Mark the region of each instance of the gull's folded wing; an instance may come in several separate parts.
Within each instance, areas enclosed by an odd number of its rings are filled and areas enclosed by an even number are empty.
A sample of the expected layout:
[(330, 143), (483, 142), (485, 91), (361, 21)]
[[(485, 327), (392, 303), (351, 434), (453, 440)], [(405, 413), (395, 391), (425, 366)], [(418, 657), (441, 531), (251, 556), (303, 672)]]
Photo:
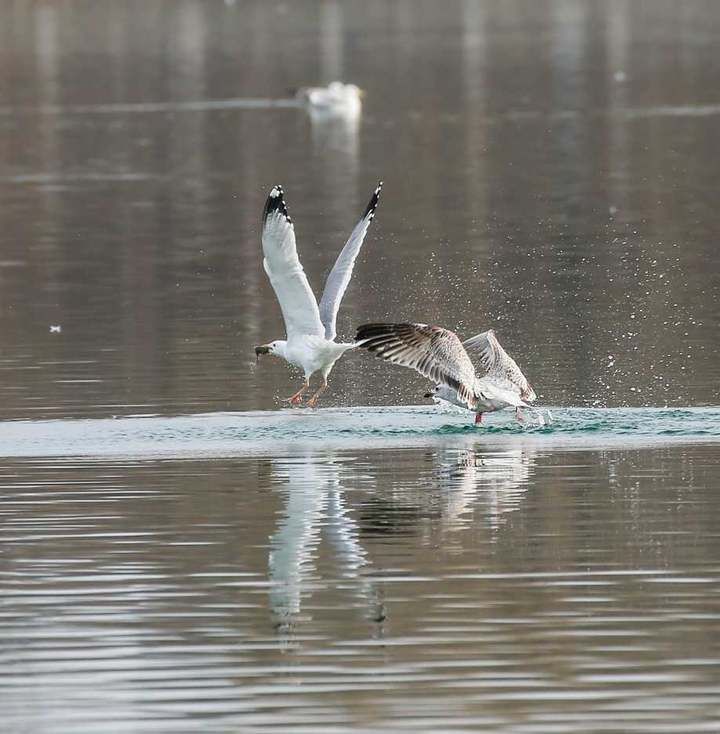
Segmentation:
[(325, 337), (330, 340), (334, 340), (336, 335), (336, 320), (339, 306), (351, 278), (355, 262), (364, 240), (366, 233), (375, 213), (379, 200), (382, 182), (379, 182), (360, 220), (353, 230), (347, 242), (340, 253), (327, 279), (319, 307), (320, 317), (325, 328)]
[(275, 186), (271, 191), (266, 202), (263, 214), (262, 243), (264, 258), (263, 265), (272, 285), (281, 308), (288, 338), (297, 335), (309, 334), (323, 336), (324, 328), (321, 322), (317, 302), (298, 257), (293, 224), (288, 214), (281, 186)]

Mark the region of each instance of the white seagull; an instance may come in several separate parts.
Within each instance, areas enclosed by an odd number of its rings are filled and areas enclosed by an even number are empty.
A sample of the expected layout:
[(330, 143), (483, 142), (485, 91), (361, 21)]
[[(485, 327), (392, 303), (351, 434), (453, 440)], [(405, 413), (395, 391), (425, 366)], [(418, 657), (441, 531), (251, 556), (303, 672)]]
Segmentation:
[(303, 370), (305, 379), (303, 387), (285, 401), (295, 405), (302, 403), (302, 394), (310, 387), (310, 378), (316, 372), (321, 372), (322, 384), (307, 403), (310, 408), (315, 406), (319, 396), (327, 387), (327, 378), (335, 363), (346, 351), (358, 345), (351, 343), (336, 343), (336, 318), (340, 303), (352, 276), (353, 267), (378, 204), (382, 183), (379, 182), (362, 216), (339, 255), (327, 279), (319, 307), (297, 254), (294, 228), (284, 200), (282, 187), (276, 186), (272, 189), (266, 202), (263, 215), (262, 246), (264, 257), (263, 264), (281, 308), (286, 328), (287, 340), (276, 340), (255, 348), (256, 358), (263, 354), (277, 355)]
[[(476, 412), (475, 423), (481, 423), (483, 413), (515, 406), (518, 420), (522, 420), (519, 409), (536, 399), (536, 394), (516, 363), (503, 349), (492, 330), (485, 331), (462, 342), (454, 332), (441, 327), (415, 323), (384, 324), (374, 323), (358, 327), (356, 338), (358, 345), (387, 361), (411, 368), (438, 383), (433, 391), (427, 395)], [(485, 374), (479, 377), (468, 352), (478, 355)]]
[(333, 81), (326, 87), (305, 87), (298, 90), (295, 97), (310, 110), (331, 114), (349, 116), (357, 116), (361, 112), (363, 91), (354, 84), (348, 84), (338, 81)]

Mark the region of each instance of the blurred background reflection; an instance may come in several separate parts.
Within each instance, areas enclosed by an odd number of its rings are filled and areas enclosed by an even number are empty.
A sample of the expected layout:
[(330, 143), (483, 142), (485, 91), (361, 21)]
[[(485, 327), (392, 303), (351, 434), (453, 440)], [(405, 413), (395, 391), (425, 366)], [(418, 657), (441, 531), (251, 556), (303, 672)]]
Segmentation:
[[(385, 194), (339, 317), (340, 335), (349, 339), (360, 321), (391, 318), (439, 322), (471, 334), (492, 325), (549, 403), (597, 405), (710, 404), (718, 401), (718, 273), (715, 145), (720, 103), (715, 51), (720, 14), (713, 4), (657, 2), (415, 2), (208, 3), (190, 0), (146, 4), (101, 2), (39, 3), (27, 0), (0, 8), (0, 319), (3, 335), (2, 411), (6, 418), (120, 412), (271, 408), (292, 380), (284, 364), (251, 371), (253, 345), (282, 330), (280, 313), (260, 264), (259, 219), (264, 199), (273, 183), (283, 183), (297, 228), (301, 256), (312, 283), (318, 288), (378, 178), (386, 180)], [(335, 374), (325, 402), (338, 405), (418, 401), (424, 381), (352, 354)], [(309, 112), (294, 101), (293, 89), (336, 79), (357, 83), (366, 92), (361, 117), (330, 116)], [(49, 334), (50, 324), (63, 325), (62, 334)]]

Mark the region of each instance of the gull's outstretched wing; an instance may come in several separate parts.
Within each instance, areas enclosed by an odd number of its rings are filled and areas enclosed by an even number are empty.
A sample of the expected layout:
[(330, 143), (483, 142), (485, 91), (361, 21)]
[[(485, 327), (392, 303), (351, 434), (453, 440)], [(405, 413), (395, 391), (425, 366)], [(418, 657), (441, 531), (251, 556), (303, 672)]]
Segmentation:
[(262, 243), (264, 258), (263, 265), (274, 290), (282, 311), (288, 338), (297, 335), (309, 334), (321, 336), (325, 333), (321, 322), (317, 303), (297, 254), (294, 228), (283, 197), (283, 189), (276, 185), (271, 191), (266, 202), (263, 214)]
[(379, 182), (360, 220), (353, 230), (347, 242), (340, 253), (327, 279), (319, 307), (321, 320), (325, 328), (325, 337), (329, 340), (334, 340), (336, 335), (336, 319), (339, 306), (351, 278), (355, 261), (359, 253), (369, 226), (373, 218), (377, 207), (383, 182)]
[(381, 324), (365, 324), (358, 328), (356, 338), (359, 346), (368, 350), (384, 360), (411, 368), (436, 382), (447, 386), (457, 391), (458, 399), (474, 410), (476, 402), (474, 391), (475, 371), (471, 361), (464, 347), (455, 333), (441, 327), (415, 323)]
[(481, 362), (486, 371), (486, 376), (499, 381), (508, 381), (517, 388), (523, 400), (531, 402), (537, 398), (533, 389), (516, 363), (505, 351), (498, 341), (493, 330), (487, 330), (464, 341), (463, 345), (467, 351), (478, 354)]

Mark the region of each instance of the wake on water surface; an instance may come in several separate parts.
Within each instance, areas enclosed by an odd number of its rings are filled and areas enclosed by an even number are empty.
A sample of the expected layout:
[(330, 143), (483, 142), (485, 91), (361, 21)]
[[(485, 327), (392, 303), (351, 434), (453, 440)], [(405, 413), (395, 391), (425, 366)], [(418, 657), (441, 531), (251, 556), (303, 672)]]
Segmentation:
[(474, 426), (472, 413), (433, 406), (364, 407), (215, 413), (176, 416), (134, 415), (104, 419), (78, 419), (35, 421), (8, 421), (0, 423), (0, 457), (168, 458), (237, 457), (252, 455), (277, 455), (312, 450), (354, 449), (432, 445), (467, 447), (480, 445), (521, 446), (532, 444), (544, 449), (582, 447), (613, 448), (671, 443), (712, 442), (720, 440), (720, 407), (686, 408), (551, 408), (553, 423), (538, 426), (529, 414), (526, 423), (518, 423), (510, 410), (485, 416), (483, 424)]

